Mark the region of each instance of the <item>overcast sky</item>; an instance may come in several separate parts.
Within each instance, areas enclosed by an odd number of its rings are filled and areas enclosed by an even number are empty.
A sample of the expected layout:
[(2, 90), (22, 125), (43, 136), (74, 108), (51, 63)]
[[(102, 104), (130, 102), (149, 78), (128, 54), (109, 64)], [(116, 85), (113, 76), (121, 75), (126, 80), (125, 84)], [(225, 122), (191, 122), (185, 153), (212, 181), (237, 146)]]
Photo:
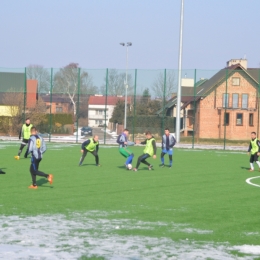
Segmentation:
[[(19, 68), (34, 64), (42, 65), (47, 68), (54, 67), (62, 67), (72, 62), (79, 63), (80, 67), (88, 69), (101, 69), (108, 68), (125, 69), (125, 48), (118, 43), (131, 41), (133, 45), (129, 49), (129, 68), (136, 69), (178, 69), (180, 14), (180, 8), (181, 0), (0, 0), (0, 68)], [(235, 58), (247, 58), (249, 67), (260, 67), (260, 20), (260, 0), (184, 0), (183, 69), (220, 69), (226, 66), (226, 61)]]

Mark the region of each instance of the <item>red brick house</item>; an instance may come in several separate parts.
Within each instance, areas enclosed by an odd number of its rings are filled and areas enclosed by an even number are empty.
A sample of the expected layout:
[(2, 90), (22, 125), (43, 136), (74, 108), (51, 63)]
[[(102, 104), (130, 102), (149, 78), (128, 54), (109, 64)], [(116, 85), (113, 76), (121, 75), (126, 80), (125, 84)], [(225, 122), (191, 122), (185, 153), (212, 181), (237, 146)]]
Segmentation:
[(61, 113), (73, 113), (73, 105), (68, 95), (58, 94), (55, 93), (51, 95), (49, 94), (41, 94), (40, 96), (46, 106), (46, 113), (50, 113), (50, 110), (52, 114)]
[[(247, 68), (246, 60), (232, 60), (227, 63), (227, 67), (219, 71), (209, 79), (197, 82), (193, 88), (186, 89), (186, 95), (182, 94), (182, 105), (181, 112), (183, 119), (183, 126), (182, 131), (185, 136), (193, 134), (193, 130), (196, 137), (201, 138), (209, 138), (220, 139), (224, 138), (234, 140), (249, 139), (252, 131), (259, 132), (259, 87), (260, 69), (251, 68)], [(174, 111), (176, 108), (176, 97), (171, 100), (172, 104), (167, 109), (167, 114), (170, 110)], [(194, 122), (194, 114), (195, 116), (195, 125)]]

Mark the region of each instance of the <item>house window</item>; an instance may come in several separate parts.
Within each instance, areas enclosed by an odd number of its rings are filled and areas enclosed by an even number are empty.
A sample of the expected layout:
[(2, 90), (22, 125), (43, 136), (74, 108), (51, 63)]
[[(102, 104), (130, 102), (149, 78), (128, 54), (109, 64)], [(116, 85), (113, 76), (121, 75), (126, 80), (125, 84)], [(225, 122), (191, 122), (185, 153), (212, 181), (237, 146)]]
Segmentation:
[(248, 107), (248, 94), (242, 94), (242, 109), (247, 109)]
[(96, 110), (96, 115), (102, 115), (103, 114), (103, 110)]
[(223, 107), (225, 108), (226, 107), (227, 109), (228, 106), (229, 101), (228, 103), (229, 100), (229, 94), (223, 94)]
[(240, 78), (236, 77), (233, 77), (232, 80), (232, 85), (235, 86), (240, 86)]
[(243, 125), (243, 114), (241, 113), (237, 113), (236, 116), (236, 125)]
[(239, 96), (239, 94), (232, 94), (232, 107), (234, 108), (238, 108)]
[(63, 112), (63, 111), (62, 107), (56, 107), (56, 113)]
[(249, 126), (253, 126), (253, 113), (250, 113), (249, 116)]
[(229, 115), (231, 114), (227, 113), (224, 113), (224, 125), (229, 125)]

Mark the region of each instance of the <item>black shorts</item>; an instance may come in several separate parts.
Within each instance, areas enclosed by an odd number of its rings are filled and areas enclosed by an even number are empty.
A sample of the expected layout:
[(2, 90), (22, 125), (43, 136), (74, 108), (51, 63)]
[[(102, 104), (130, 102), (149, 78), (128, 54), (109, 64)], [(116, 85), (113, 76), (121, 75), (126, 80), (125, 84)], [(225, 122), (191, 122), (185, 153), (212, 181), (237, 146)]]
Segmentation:
[(254, 161), (258, 161), (258, 156), (256, 152), (255, 154), (251, 154), (250, 159), (250, 163), (253, 163)]
[(26, 143), (27, 145), (29, 140), (27, 139), (22, 139), (22, 144), (26, 145)]

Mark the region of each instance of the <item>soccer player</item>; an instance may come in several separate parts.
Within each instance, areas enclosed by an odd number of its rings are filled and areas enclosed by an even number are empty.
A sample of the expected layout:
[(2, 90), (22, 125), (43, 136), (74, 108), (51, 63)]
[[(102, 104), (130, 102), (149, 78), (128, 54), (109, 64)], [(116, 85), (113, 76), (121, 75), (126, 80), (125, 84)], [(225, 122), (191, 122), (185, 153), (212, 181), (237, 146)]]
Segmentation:
[(153, 166), (146, 161), (147, 158), (152, 157), (154, 158), (152, 159), (156, 159), (156, 142), (154, 138), (151, 133), (152, 132), (147, 131), (145, 135), (146, 135), (146, 140), (140, 143), (141, 144), (145, 144), (146, 146), (143, 152), (143, 155), (139, 156), (138, 159), (136, 166), (133, 170), (133, 171), (137, 171), (140, 164), (141, 163), (147, 165), (149, 170), (153, 170), (152, 169)]
[(259, 172), (260, 170), (260, 162), (258, 161), (258, 157), (260, 154), (260, 141), (256, 138), (256, 134), (255, 132), (251, 132), (251, 139), (248, 150), (248, 154), (251, 154), (250, 159), (250, 167), (249, 171), (254, 171), (254, 166), (253, 164), (255, 161), (259, 168)]
[(135, 144), (134, 142), (128, 141), (129, 131), (128, 129), (124, 129), (123, 131), (124, 132), (120, 134), (117, 139), (117, 143), (119, 144), (119, 151), (122, 156), (126, 158), (125, 165), (126, 169), (128, 169), (128, 164), (131, 164), (134, 157), (134, 155), (130, 149), (127, 147)]
[(81, 148), (82, 157), (80, 159), (79, 166), (81, 166), (88, 152), (90, 152), (95, 158), (96, 166), (102, 166), (99, 163), (99, 158), (98, 153), (99, 147), (98, 136), (96, 135), (94, 135), (94, 137), (89, 139), (82, 143)]
[(53, 182), (53, 175), (51, 174), (45, 174), (45, 173), (38, 170), (39, 169), (39, 165), (42, 159), (43, 155), (43, 154), (46, 150), (46, 145), (42, 137), (38, 136), (37, 134), (37, 130), (35, 127), (31, 127), (31, 136), (28, 142), (28, 153), (31, 153), (31, 162), (30, 171), (32, 179), (32, 184), (27, 188), (33, 189), (37, 189), (38, 187), (36, 183), (36, 175), (41, 176), (42, 176), (48, 179), (49, 183), (52, 184)]
[[(19, 140), (20, 140), (22, 136), (22, 142), (20, 146), (20, 148), (18, 152), (18, 155), (14, 157), (17, 160), (21, 159), (20, 158), (20, 154), (21, 154), (23, 149), (28, 143), (28, 141), (30, 137), (30, 131), (33, 126), (30, 122), (30, 119), (26, 117), (25, 124), (23, 124), (22, 129), (20, 131), (19, 136)], [(28, 148), (24, 155), (25, 158), (27, 158), (28, 154)]]
[(173, 135), (171, 134), (170, 133), (168, 128), (165, 128), (164, 134), (165, 133), (162, 137), (162, 144), (161, 161), (161, 165), (159, 166), (163, 167), (165, 166), (164, 161), (164, 155), (167, 154), (169, 155), (169, 166), (171, 169), (172, 165), (172, 161), (173, 147), (175, 145), (176, 141)]

